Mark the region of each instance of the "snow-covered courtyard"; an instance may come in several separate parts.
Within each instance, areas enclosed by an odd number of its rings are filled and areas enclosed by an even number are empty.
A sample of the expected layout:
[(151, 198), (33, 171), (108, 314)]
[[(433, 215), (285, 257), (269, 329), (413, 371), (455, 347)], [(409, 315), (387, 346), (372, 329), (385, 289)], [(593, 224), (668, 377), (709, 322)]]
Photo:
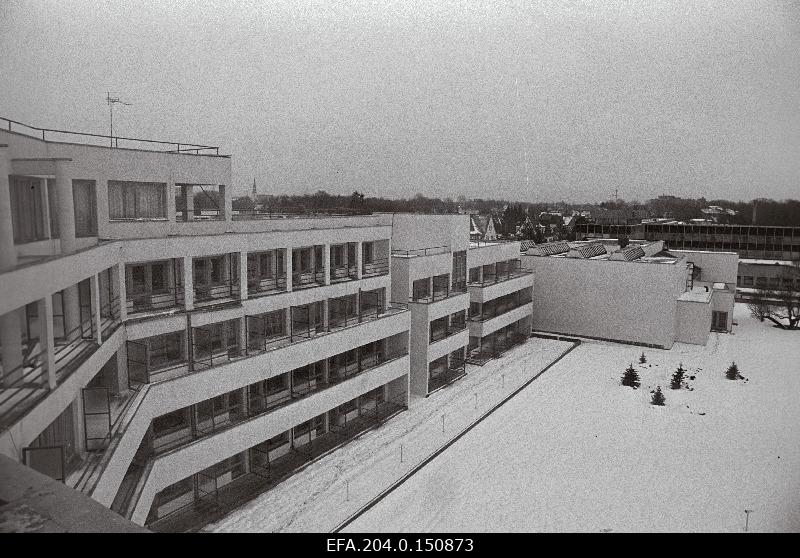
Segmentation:
[[(482, 367), (470, 366), (466, 376), (424, 398), (412, 398), (409, 408), (384, 424), (320, 459), (206, 529), (210, 531), (289, 532), (329, 532), (353, 515), (366, 504), (462, 432), (494, 406), (534, 377), (570, 347), (572, 343), (543, 339), (530, 339), (523, 345), (513, 348), (501, 358), (490, 361)], [(534, 384), (550, 373), (546, 371)]]
[[(707, 347), (677, 344), (670, 351), (643, 349), (648, 363), (638, 364), (641, 347), (590, 341), (580, 346), (345, 529), (352, 532), (453, 531), (614, 531), (729, 532), (744, 531), (746, 510), (750, 510), (749, 531), (800, 531), (800, 333), (778, 329), (749, 317), (746, 305), (736, 304), (734, 334), (712, 334)], [(620, 386), (620, 377), (629, 363), (634, 363), (643, 384), (636, 390)], [(668, 379), (682, 362), (690, 389), (671, 390)], [(650, 406), (650, 390), (660, 385), (667, 399), (664, 407)], [(733, 360), (746, 380), (726, 380), (724, 372)]]

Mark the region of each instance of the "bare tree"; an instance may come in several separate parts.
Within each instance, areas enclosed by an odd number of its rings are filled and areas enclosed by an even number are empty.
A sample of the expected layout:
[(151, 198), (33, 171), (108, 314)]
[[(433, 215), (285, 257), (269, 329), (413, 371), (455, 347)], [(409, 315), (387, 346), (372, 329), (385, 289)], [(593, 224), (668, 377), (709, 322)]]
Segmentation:
[(782, 329), (800, 329), (800, 286), (791, 276), (781, 278), (780, 288), (770, 289), (758, 289), (748, 303), (748, 308), (752, 316), (762, 321), (769, 320)]

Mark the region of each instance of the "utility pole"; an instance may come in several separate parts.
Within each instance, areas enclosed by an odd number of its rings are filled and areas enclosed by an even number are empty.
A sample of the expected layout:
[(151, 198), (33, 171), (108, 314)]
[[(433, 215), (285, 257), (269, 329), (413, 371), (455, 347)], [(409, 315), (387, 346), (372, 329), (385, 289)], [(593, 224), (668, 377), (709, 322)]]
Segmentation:
[(111, 97), (109, 92), (107, 92), (107, 102), (109, 106), (110, 112), (110, 147), (114, 147), (113, 126), (113, 104), (117, 103), (128, 106), (131, 106), (131, 104), (123, 101), (118, 97)]
[(745, 528), (745, 532), (748, 532), (749, 522), (749, 513), (753, 512), (755, 510), (749, 509), (745, 509), (744, 511), (746, 515), (746, 521)]

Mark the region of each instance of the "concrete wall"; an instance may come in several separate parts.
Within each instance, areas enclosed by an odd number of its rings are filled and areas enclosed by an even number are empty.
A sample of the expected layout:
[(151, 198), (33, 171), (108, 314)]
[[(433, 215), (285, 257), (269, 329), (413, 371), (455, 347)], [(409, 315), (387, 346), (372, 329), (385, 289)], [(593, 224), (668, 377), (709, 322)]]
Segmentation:
[(436, 215), (414, 214), (394, 214), (392, 226), (392, 249), (397, 250), (414, 250), (444, 246), (449, 247), (449, 251), (467, 250), (469, 246), (469, 240), (470, 220), (469, 215)]
[(687, 301), (678, 301), (675, 316), (675, 340), (679, 342), (694, 344), (705, 345), (708, 339), (710, 333), (712, 314), (711, 316), (712, 308), (710, 303)]
[(674, 343), (674, 328), (677, 299), (685, 286), (685, 264), (680, 260), (673, 264), (574, 259), (554, 257), (522, 256), (523, 267), (534, 272), (533, 329), (636, 343), (651, 344), (668, 348)]

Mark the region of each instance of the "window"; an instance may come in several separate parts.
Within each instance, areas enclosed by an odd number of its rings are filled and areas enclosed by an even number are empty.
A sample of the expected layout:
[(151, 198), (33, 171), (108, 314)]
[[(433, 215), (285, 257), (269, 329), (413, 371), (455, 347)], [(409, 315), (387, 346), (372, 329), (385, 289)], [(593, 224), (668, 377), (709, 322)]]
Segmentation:
[(9, 181), (13, 234), (15, 243), (24, 243), (46, 239), (45, 222), (44, 188), (43, 179), (11, 176)]
[(415, 300), (426, 299), (429, 295), (429, 279), (421, 279), (413, 281), (413, 291), (412, 298)]
[(374, 243), (370, 242), (362, 244), (363, 253), (362, 255), (364, 264), (371, 264), (374, 260)]
[(183, 331), (164, 334), (149, 338), (149, 358), (151, 371), (184, 362), (183, 351), (184, 346), (183, 341)]
[(260, 268), (260, 276), (264, 278), (272, 278), (274, 274), (272, 264), (273, 266), (273, 256), (271, 252), (270, 252), (260, 254), (259, 260)]
[(97, 236), (96, 198), (95, 195), (95, 181), (91, 180), (73, 180), (73, 197), (76, 237), (88, 237)]
[(479, 283), (480, 281), (480, 269), (482, 269), (478, 266), (479, 267), (474, 267), (469, 270), (469, 283)]
[(335, 268), (339, 268), (344, 267), (344, 245), (336, 245), (331, 247), (331, 252), (332, 266)]
[(744, 287), (752, 287), (754, 283), (753, 278), (752, 276), (743, 276), (743, 281), (742, 283)]
[(136, 219), (161, 219), (166, 218), (166, 185), (162, 183), (156, 183), (109, 181), (108, 186), (109, 208), (109, 218), (113, 220)]
[(356, 252), (357, 248), (355, 243), (347, 243), (347, 252), (348, 266), (351, 267), (355, 266), (357, 261)]

